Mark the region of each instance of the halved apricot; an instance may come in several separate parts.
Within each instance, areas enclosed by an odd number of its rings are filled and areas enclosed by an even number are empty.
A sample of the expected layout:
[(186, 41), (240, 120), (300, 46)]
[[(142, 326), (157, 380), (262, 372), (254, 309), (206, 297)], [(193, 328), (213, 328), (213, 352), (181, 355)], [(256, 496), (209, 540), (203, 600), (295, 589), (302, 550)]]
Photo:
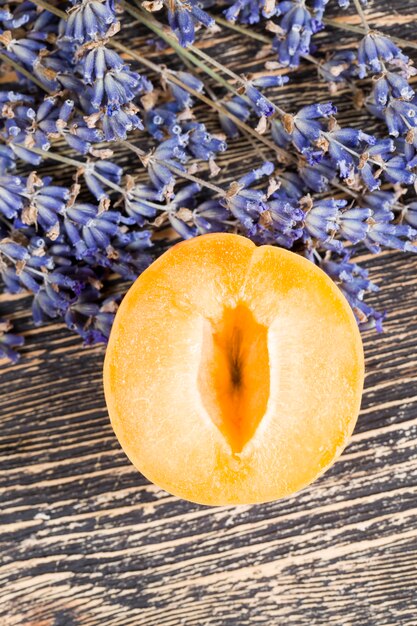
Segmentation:
[(345, 447), (354, 427), (360, 406), (364, 369), (362, 342), (354, 316), (345, 298), (324, 272), (299, 255), (271, 246), (257, 247), (245, 237), (228, 234), (211, 234), (180, 243), (161, 256), (138, 278), (123, 300), (115, 319), (103, 367), (105, 394), (113, 429), (130, 460), (147, 478), (173, 494), (203, 504), (233, 504), (265, 502), (283, 497), (304, 487), (327, 469)]

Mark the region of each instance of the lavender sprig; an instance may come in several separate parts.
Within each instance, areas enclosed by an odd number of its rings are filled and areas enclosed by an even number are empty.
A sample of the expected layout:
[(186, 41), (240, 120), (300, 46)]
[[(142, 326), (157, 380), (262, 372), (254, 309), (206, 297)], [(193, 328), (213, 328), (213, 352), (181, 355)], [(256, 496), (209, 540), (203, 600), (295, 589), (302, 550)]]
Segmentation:
[(6, 359), (15, 364), (19, 359), (20, 355), (16, 348), (21, 347), (24, 343), (24, 337), (20, 335), (10, 332), (13, 326), (9, 319), (7, 320), (0, 318), (0, 359)]
[[(366, 106), (385, 121), (392, 137), (379, 138), (355, 128), (341, 128), (336, 119), (336, 109), (330, 102), (303, 106), (295, 114), (285, 110), (267, 92), (286, 85), (289, 77), (280, 71), (248, 76), (239, 75), (191, 44), (201, 26), (212, 27), (209, 4), (145, 2), (148, 11), (166, 8), (174, 37), (161, 28), (158, 22), (122, 0), (117, 7), (111, 0), (74, 0), (61, 6), (26, 2), (0, 11), (2, 59), (8, 59), (18, 76), (14, 88), (0, 92), (1, 117), (0, 176), (0, 272), (8, 292), (30, 291), (33, 295), (33, 317), (37, 325), (51, 318), (61, 319), (87, 343), (106, 342), (120, 297), (107, 295), (107, 279), (114, 274), (132, 282), (152, 259), (155, 232), (172, 240), (218, 231), (240, 232), (257, 242), (278, 245), (299, 251), (318, 264), (339, 284), (352, 306), (361, 328), (381, 327), (383, 316), (364, 303), (364, 294), (376, 290), (365, 273), (345, 252), (363, 244), (376, 254), (382, 248), (416, 252), (417, 233), (416, 203), (412, 193), (399, 202), (415, 179), (415, 97), (409, 81), (411, 64), (395, 43), (364, 26), (366, 34), (358, 53), (341, 51), (318, 66), (321, 77), (334, 82), (378, 74)], [(325, 2), (234, 2), (226, 10), (228, 19), (250, 23), (263, 19), (274, 20), (275, 47), (283, 65), (293, 67), (309, 52), (311, 36), (321, 28)], [(117, 41), (122, 7), (171, 44), (180, 57), (204, 72), (223, 92), (218, 98), (207, 83), (189, 67), (174, 71), (151, 61)], [(255, 155), (264, 161), (225, 187), (212, 180), (221, 169), (216, 161), (228, 147), (221, 129), (231, 138), (241, 133), (259, 144)], [(41, 170), (47, 159), (72, 169), (72, 184), (64, 186)], [(220, 127), (211, 130), (194, 115), (193, 106), (198, 99), (220, 115)], [(0, 338), (0, 353), (14, 359), (20, 341), (6, 326)], [(121, 142), (141, 158), (125, 168), (115, 161), (114, 151)], [(147, 75), (149, 69), (162, 80), (153, 86)], [(128, 59), (139, 62), (146, 70), (140, 75)], [(146, 180), (134, 170), (145, 167)], [(68, 157), (67, 150), (82, 156)], [(349, 199), (340, 199), (341, 189)]]

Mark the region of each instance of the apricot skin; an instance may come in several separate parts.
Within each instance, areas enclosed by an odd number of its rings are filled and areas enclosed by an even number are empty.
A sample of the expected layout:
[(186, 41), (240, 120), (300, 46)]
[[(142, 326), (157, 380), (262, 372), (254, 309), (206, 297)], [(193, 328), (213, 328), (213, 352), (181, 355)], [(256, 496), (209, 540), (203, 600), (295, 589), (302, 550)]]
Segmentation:
[(128, 458), (148, 479), (173, 494), (198, 503), (212, 505), (263, 503), (297, 492), (323, 473), (341, 453), (353, 431), (359, 411), (364, 377), (364, 360), (360, 334), (349, 304), (331, 279), (311, 262), (291, 252), (271, 246), (257, 247), (245, 237), (228, 234), (211, 234), (177, 244), (157, 260), (133, 284), (121, 304), (113, 326), (104, 364), (104, 389), (112, 426)]

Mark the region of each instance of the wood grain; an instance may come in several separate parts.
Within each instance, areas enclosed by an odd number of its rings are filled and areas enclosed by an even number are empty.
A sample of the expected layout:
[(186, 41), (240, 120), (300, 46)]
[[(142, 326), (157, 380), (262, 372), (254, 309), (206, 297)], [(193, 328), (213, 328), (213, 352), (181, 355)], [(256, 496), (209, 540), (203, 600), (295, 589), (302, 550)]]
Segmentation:
[[(19, 364), (1, 369), (0, 423), (0, 626), (287, 626), (417, 626), (417, 256), (388, 252), (376, 257), (364, 254), (361, 261), (382, 289), (372, 299), (388, 316), (384, 335), (364, 334), (367, 372), (361, 415), (351, 443), (335, 466), (313, 485), (293, 497), (267, 505), (209, 508), (182, 501), (149, 484), (127, 461), (110, 428), (102, 391), (101, 375), (103, 348), (83, 349), (79, 340), (58, 323), (35, 329), (30, 322), (29, 299), (25, 296), (1, 296), (0, 313), (11, 309), (16, 325), (28, 339)], [(311, 66), (304, 64), (291, 83), (275, 96), (291, 110), (318, 97), (328, 99), (326, 88), (318, 84)], [(260, 66), (254, 58), (260, 44), (229, 34), (220, 48), (220, 36), (210, 43), (234, 70), (251, 72)], [(402, 17), (394, 20), (382, 2), (374, 3), (369, 12), (379, 28), (386, 26), (401, 37), (415, 37), (417, 2), (396, 1), (395, 6)], [(236, 140), (220, 161), (223, 182), (231, 179), (259, 159), (245, 139)], [(365, 124), (365, 129), (376, 128), (374, 121), (352, 111), (351, 92), (342, 90), (337, 97), (344, 123)], [(134, 27), (130, 44), (156, 57), (145, 44), (146, 37)], [(332, 48), (341, 35), (332, 31), (319, 37), (322, 48)], [(214, 129), (217, 120), (202, 107), (196, 107), (196, 115)], [(122, 163), (132, 159), (123, 149), (118, 155)], [(55, 168), (55, 174), (65, 180), (66, 172)]]

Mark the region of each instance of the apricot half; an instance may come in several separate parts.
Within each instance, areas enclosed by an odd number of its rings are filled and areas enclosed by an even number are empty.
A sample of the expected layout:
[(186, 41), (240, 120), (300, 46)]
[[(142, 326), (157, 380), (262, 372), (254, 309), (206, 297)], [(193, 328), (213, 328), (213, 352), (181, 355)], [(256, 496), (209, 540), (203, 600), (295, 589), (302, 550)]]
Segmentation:
[(104, 384), (107, 404), (113, 428), (128, 458), (147, 478), (173, 494), (198, 503), (215, 505), (265, 502), (283, 497), (304, 487), (329, 467), (345, 446), (355, 424), (360, 404), (364, 373), (363, 346), (354, 316), (345, 298), (323, 271), (299, 255), (271, 246), (257, 247), (245, 237), (228, 234), (210, 234), (180, 243), (161, 256), (135, 282), (123, 300), (115, 319), (105, 359)]

